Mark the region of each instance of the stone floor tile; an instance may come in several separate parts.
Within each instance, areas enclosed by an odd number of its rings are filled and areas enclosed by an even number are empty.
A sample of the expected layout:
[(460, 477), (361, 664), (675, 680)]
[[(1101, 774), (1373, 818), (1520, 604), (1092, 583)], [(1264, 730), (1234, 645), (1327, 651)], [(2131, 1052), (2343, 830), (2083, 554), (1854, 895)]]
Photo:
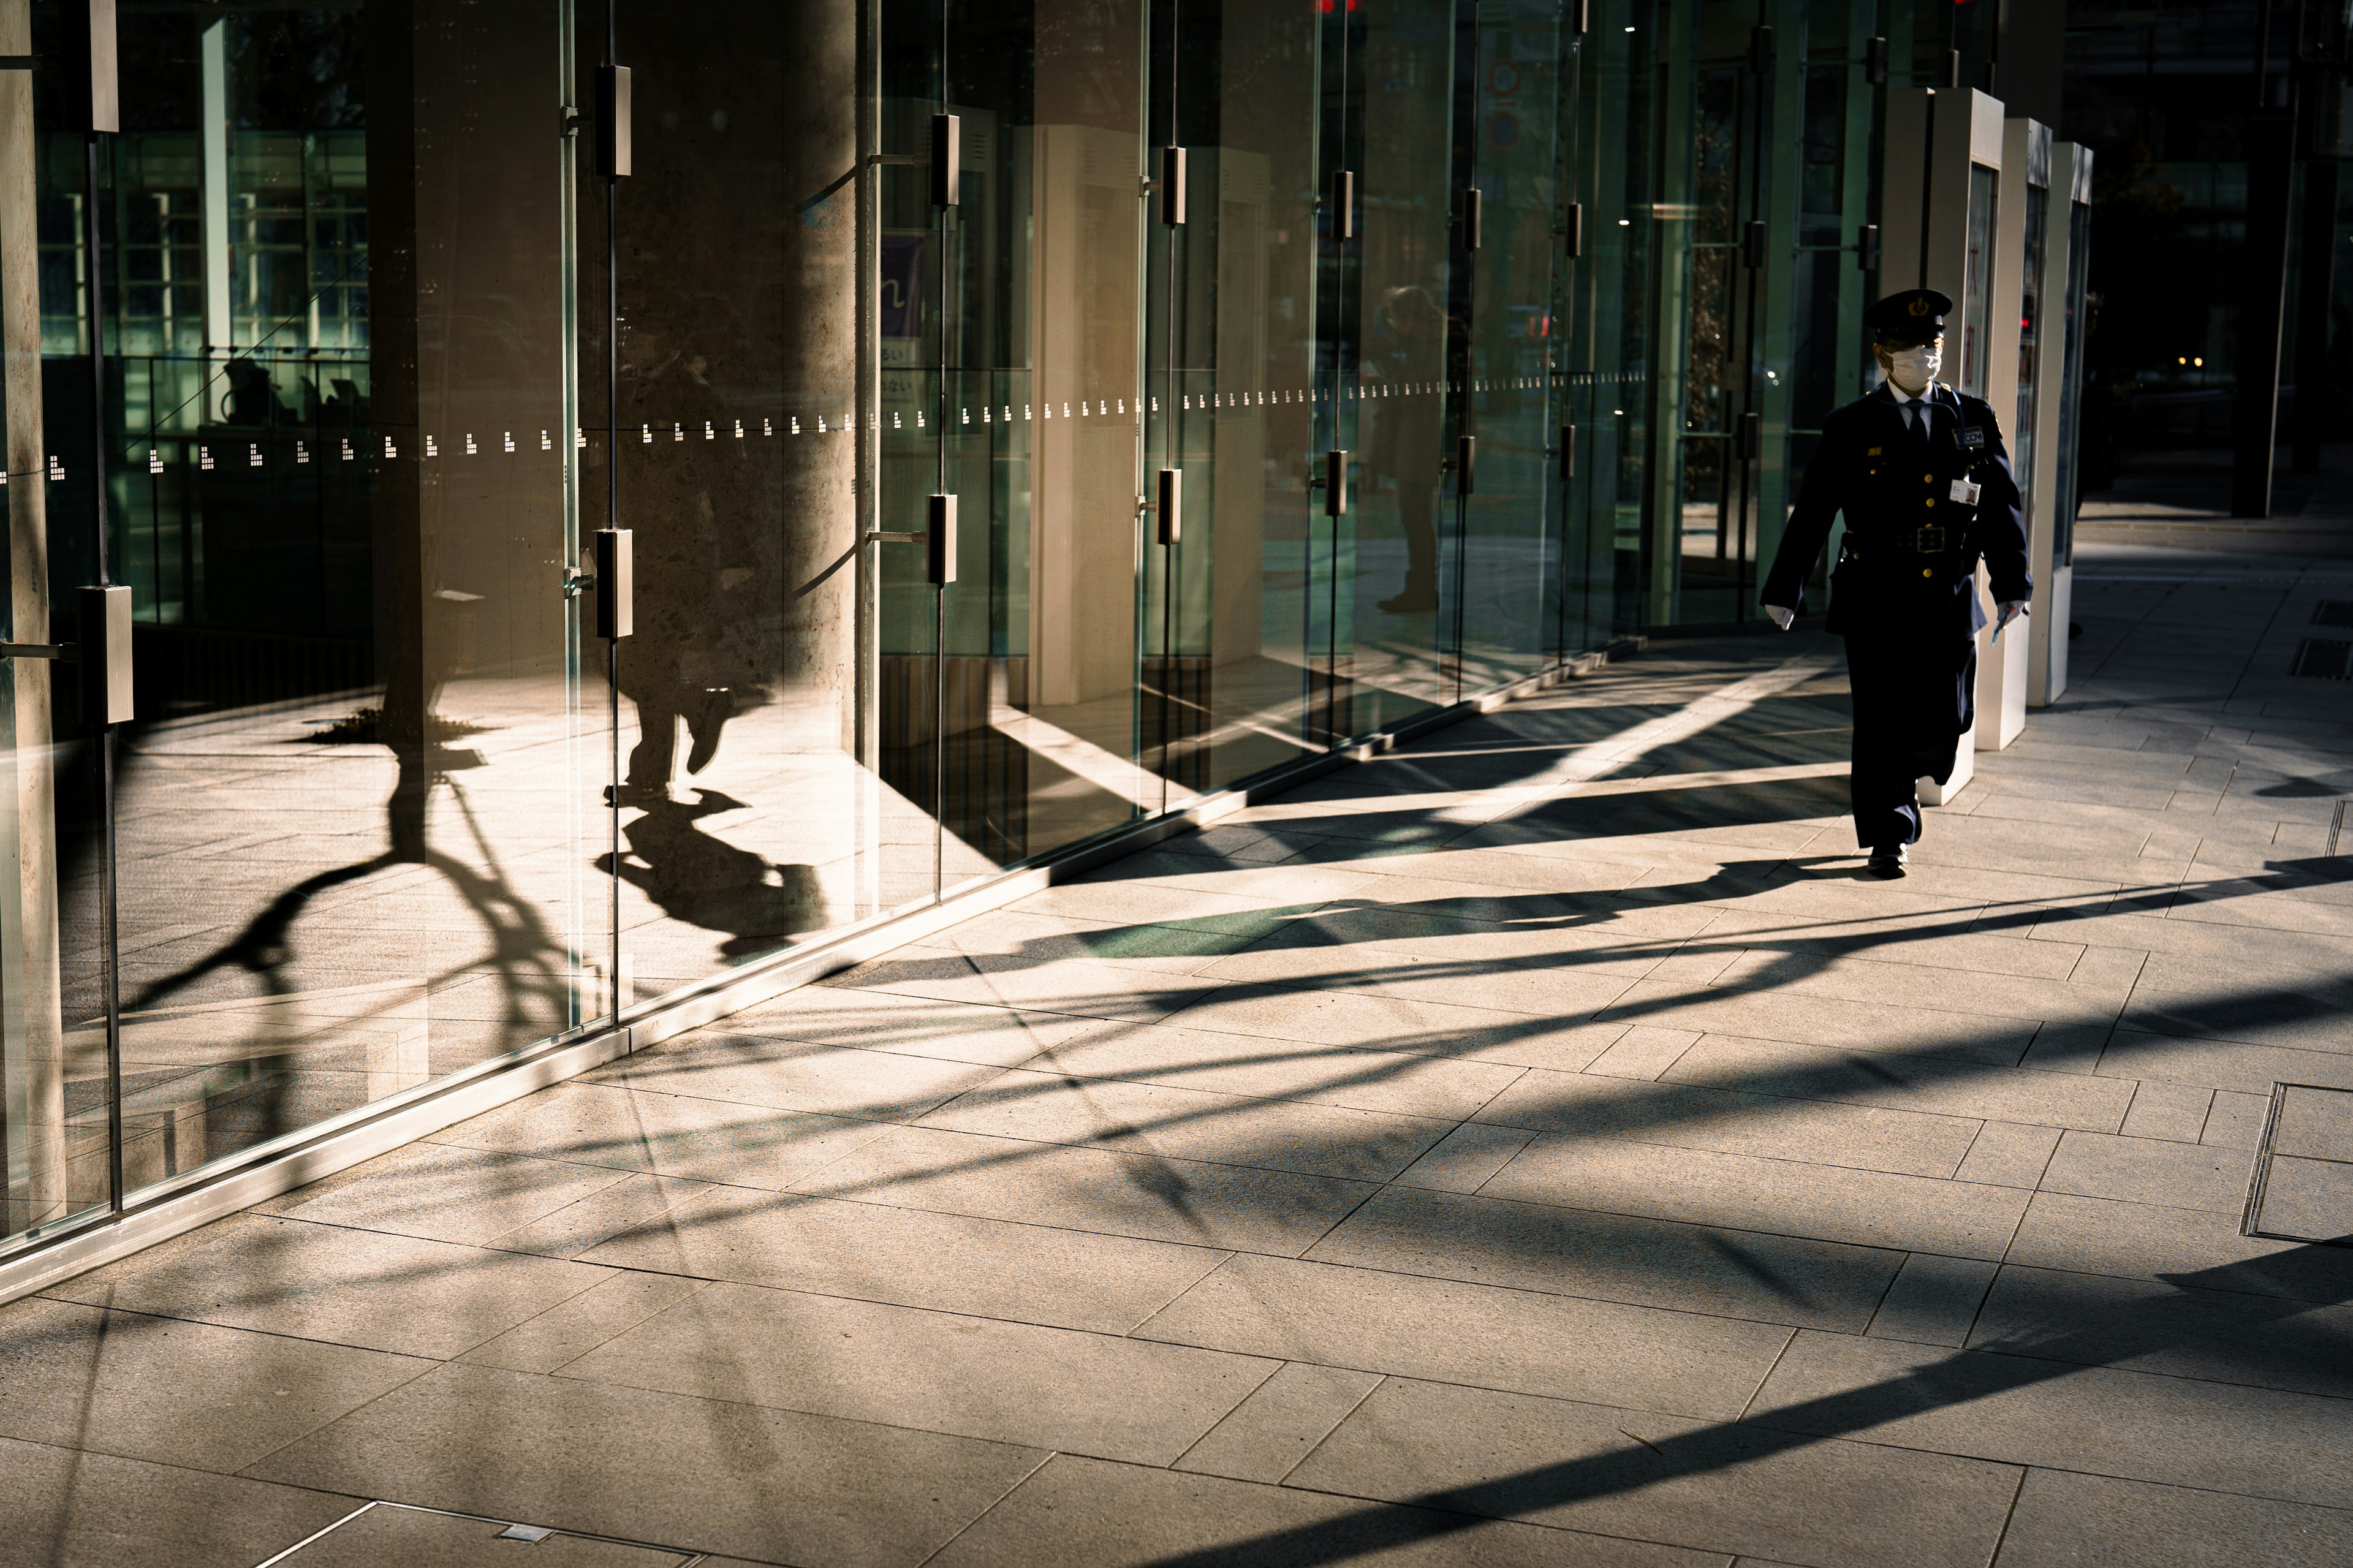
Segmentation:
[(880, 1120), (913, 1118), (992, 1079), (994, 1068), (902, 1054), (822, 1045), (731, 1030), (697, 1033), (604, 1066), (579, 1081), (777, 1109)]
[(1105, 1019), (1157, 1019), (1218, 994), (1224, 984), (1205, 976), (1166, 973), (1088, 960), (1064, 959), (1039, 962), (993, 955), (944, 954), (910, 949), (844, 972), (844, 981), (863, 990), (886, 991), (938, 1001), (1026, 1009)]
[(2023, 1068), (2052, 1073), (2090, 1074), (2095, 1071), (2104, 1050), (2119, 1031), (2112, 1022), (2084, 1023), (2044, 1022), (2018, 1066)]
[(2243, 1492), (2337, 1507), (2353, 1503), (2353, 1470), (2343, 1465), (2340, 1441), (2348, 1416), (2344, 1400), (2018, 1355), (1957, 1351), (1801, 1331), (1766, 1382), (1745, 1420), (1759, 1426), (2022, 1465), (2042, 1465), (2136, 1479)]
[(1727, 1559), (1656, 1544), (1500, 1521), (1471, 1524), (1458, 1512), (1379, 1504), (1318, 1492), (1059, 1455), (951, 1543), (927, 1568), (1145, 1568), (1178, 1562), (1195, 1568), (1258, 1568), (1265, 1564), (1347, 1563), (1388, 1568), (1723, 1568)]
[(2028, 1189), (2036, 1188), (2060, 1140), (2062, 1129), (1997, 1121), (1984, 1122), (1956, 1173), (1956, 1180)]
[(2229, 1090), (2216, 1090), (2200, 1137), (2201, 1142), (2222, 1147), (2251, 1150), (2258, 1146), (2269, 1112), (2269, 1096)]
[(1891, 1251), (1492, 1198), (1391, 1188), (1370, 1200), (1306, 1254), (1310, 1260), (1760, 1321), (1858, 1331), (1868, 1321), (1902, 1258)]
[(1136, 1336), (1251, 1355), (1725, 1417), (1736, 1414), (1787, 1340), (1788, 1331), (1774, 1325), (1285, 1259), (1245, 1256), (1235, 1258), (1135, 1331)]
[(622, 1180), (546, 1216), (489, 1239), (484, 1246), (548, 1257), (575, 1258), (618, 1234), (655, 1223), (712, 1198), (734, 1201), (732, 1195), (753, 1190), (702, 1182), (630, 1173)]
[(1905, 1259), (1866, 1330), (1870, 1337), (1957, 1347), (1965, 1344), (1999, 1267), (1988, 1261), (1914, 1253)]
[(2321, 1302), (2353, 1300), (2353, 1250), (2240, 1235), (2240, 1214), (2176, 1209), (2044, 1192), (2036, 1194), (2008, 1257), (2010, 1263), (2122, 1277), (2174, 1279), (2194, 1278), (2212, 1288)]
[(429, 1141), (470, 1148), (530, 1154), (653, 1174), (778, 1190), (890, 1131), (889, 1124), (575, 1082), (557, 1085), (438, 1133)]
[(1253, 984), (1237, 987), (1175, 1015), (1171, 1021), (1184, 1028), (1250, 1035), (1268, 1039), (1429, 1054), (1457, 1054), (1487, 1039), (1506, 1040), (1524, 1031), (1524, 1014), (1383, 994), (1302, 991)]
[(607, 1269), (572, 1262), (272, 1216), (237, 1215), (54, 1286), (47, 1294), (81, 1303), (405, 1354), (446, 1360), (605, 1280)]
[(1661, 1083), (1532, 1070), (1479, 1112), (1479, 1121), (1579, 1137), (1603, 1137), (1918, 1175), (1950, 1177), (1978, 1133), (1978, 1124), (1971, 1121), (1823, 1100), (1799, 1100), (1675, 1083)]
[(1094, 1145), (1131, 1152), (1375, 1181), (1394, 1177), (1451, 1130), (1446, 1122), (1271, 1099), (1248, 1098), (1118, 1079), (1087, 1079), (1016, 1069), (920, 1118), (920, 1126), (1040, 1142)]
[(1246, 933), (1202, 930), (1193, 926), (1121, 922), (1023, 912), (1007, 909), (976, 918), (910, 944), (913, 948), (1056, 961), (1075, 958), (1138, 965), (1175, 973), (1196, 973), (1217, 959), (1248, 945), (1253, 938)]
[(771, 1406), (1145, 1463), (1169, 1464), (1185, 1452), (1276, 1369), (1270, 1361), (1166, 1343), (748, 1286), (719, 1283), (691, 1295), (564, 1366), (562, 1376)]
[(1123, 1025), (1052, 1047), (1022, 1065), (1080, 1078), (1115, 1078), (1216, 1092), (1294, 1100), (1360, 1110), (1459, 1121), (1469, 1116), (1520, 1075), (1519, 1066), (1499, 1062), (1451, 1059), (1406, 1052), (1302, 1044), (1249, 1035), (1173, 1026)]
[(1998, 1068), (1944, 1057), (1848, 1050), (1713, 1035), (1702, 1037), (1664, 1073), (1665, 1079), (1797, 1099), (1828, 1100), (1949, 1116), (2112, 1131), (2117, 1129), (2133, 1093), (2132, 1084), (2078, 1073)]
[(2217, 1289), (2191, 1272), (2163, 1280), (2082, 1274), (2009, 1265), (2002, 1268), (1968, 1342), (1973, 1348), (2353, 1399), (2353, 1303), (2324, 1304), (2228, 1289), (2233, 1276), (2228, 1268), (2209, 1278), (2225, 1282)]
[(262, 1479), (695, 1550), (771, 1563), (820, 1562), (854, 1568), (913, 1568), (1047, 1458), (1034, 1449), (748, 1405), (464, 1365), (448, 1365), (274, 1454), (252, 1470)]
[(2296, 1085), (2284, 1090), (2271, 1145), (2276, 1154), (2339, 1161), (2353, 1160), (2353, 1094)]
[(93, 1452), (0, 1438), (0, 1555), (11, 1563), (51, 1568), (116, 1568), (128, 1563), (170, 1563), (175, 1568), (246, 1568), (332, 1524), (358, 1506), (362, 1500)]
[(2263, 1194), (2260, 1225), (2266, 1234), (2320, 1241), (2338, 1241), (2353, 1236), (2353, 1163), (2277, 1154), (2270, 1161)]
[(2039, 1468), (2029, 1470), (1993, 1568), (2335, 1568), (2353, 1559), (2353, 1513), (2194, 1488), (2169, 1487)]
[[(290, 1563), (290, 1568), (377, 1568), (385, 1563), (429, 1565), (433, 1568), (511, 1568), (518, 1542), (504, 1535), (509, 1523), (384, 1503), (367, 1510), (301, 1550)], [(533, 1542), (532, 1568), (681, 1568), (690, 1560), (680, 1552), (558, 1533)]]
[(1176, 1462), (1176, 1469), (1272, 1484), (1281, 1482), (1381, 1381), (1378, 1374), (1287, 1362)]
[(2302, 1082), (2353, 1089), (2353, 1054), (2248, 1042), (2171, 1036), (2118, 1028), (2101, 1057), (2100, 1072), (2105, 1075), (2193, 1084), (2260, 1096), (2267, 1102), (2274, 1082)]
[(2211, 1106), (2211, 1091), (2196, 1086), (2158, 1081), (2140, 1083), (2121, 1131), (2125, 1136), (2192, 1142), (2200, 1141)]
[(731, 1028), (827, 1045), (846, 1046), (984, 1065), (1012, 1066), (1053, 1045), (1101, 1027), (1094, 1020), (1042, 1011), (944, 1003), (931, 999), (831, 984), (805, 986), (729, 1019)]
[(532, 1373), (551, 1373), (704, 1287), (704, 1280), (624, 1270), (611, 1274), (602, 1282), (456, 1358), (471, 1363)]
[(1531, 1142), (1535, 1133), (1472, 1122), (1461, 1124), (1393, 1180), (1395, 1185), (1463, 1193), (1474, 1192)]
[(627, 1173), (608, 1167), (416, 1142), (257, 1206), (256, 1210), (325, 1224), (376, 1230), (452, 1242), (479, 1244), (532, 1223), (627, 1180)]
[(812, 1194), (1199, 1246), (1297, 1255), (1375, 1190), (1370, 1184), (1326, 1177), (1016, 1141), (930, 1129), (902, 1128), (804, 1181), (801, 1189)]
[(2030, 1194), (2005, 1188), (1610, 1140), (1582, 1140), (1546, 1135), (1534, 1143), (1481, 1189), (1484, 1195), (1900, 1249), (1917, 1247), (1962, 1257), (2000, 1258)]
[(1851, 1442), (1804, 1440), (1740, 1424), (1704, 1422), (1641, 1411), (1394, 1379), (1383, 1384), (1293, 1475), (1290, 1484), (1388, 1500), (1437, 1499), (1460, 1510), (1831, 1568), (1973, 1568), (1991, 1555), (2020, 1475), (2008, 1466)]
[(430, 1361), (205, 1323), (36, 1298), (0, 1309), (0, 1437), (229, 1474), (431, 1369)]
[[(1127, 875), (1066, 881), (1007, 906), (1016, 913), (1077, 917), (1124, 925), (1150, 922), (1255, 937), (1272, 928), (1279, 919), (1261, 900), (1236, 889), (1232, 891), (1173, 885), (1165, 881), (1145, 879), (1134, 873), (1151, 869), (1150, 864), (1122, 866)], [(1286, 900), (1285, 908), (1314, 907), (1322, 899)], [(1185, 873), (1208, 870), (1196, 861), (1186, 864)]]
[(1228, 1255), (1219, 1250), (881, 1205), (736, 1190), (728, 1197), (619, 1235), (596, 1249), (593, 1260), (608, 1265), (1113, 1333), (1124, 1332), (1193, 1284)]
[(2069, 1131), (2063, 1135), (2041, 1183), (2042, 1190), (2173, 1207), (2238, 1213), (2244, 1205), (2251, 1172), (2248, 1157), (2241, 1151)]
[(1944, 1053), (2002, 1067), (2015, 1066), (2036, 1033), (2032, 1021), (1924, 1008), (1885, 1000), (1856, 1002), (1841, 996), (1715, 988), (1697, 991), (1639, 982), (1597, 1017), (1597, 1021), (1646, 1025), (1862, 1051)]
[(1697, 1032), (1638, 1026), (1627, 1029), (1612, 1045), (1582, 1070), (1613, 1078), (1655, 1080), (1676, 1065), (1677, 1061), (1700, 1037)]

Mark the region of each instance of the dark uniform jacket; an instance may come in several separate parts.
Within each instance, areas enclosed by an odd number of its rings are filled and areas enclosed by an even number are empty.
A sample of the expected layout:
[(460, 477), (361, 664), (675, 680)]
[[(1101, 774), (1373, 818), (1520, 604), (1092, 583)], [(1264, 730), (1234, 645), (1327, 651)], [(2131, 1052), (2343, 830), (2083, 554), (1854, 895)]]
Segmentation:
[[(1995, 415), (1986, 402), (1937, 384), (1929, 402), (1933, 428), (1925, 445), (1909, 428), (1889, 384), (1831, 413), (1763, 588), (1761, 602), (1803, 611), (1803, 584), (1826, 541), (1834, 515), (1843, 512), (1848, 529), (1835, 569), (1827, 629), (1837, 635), (1972, 636), (1986, 622), (1973, 575), (1982, 555), (1996, 602), (2029, 599), (2031, 588), (2021, 502)], [(1974, 506), (1954, 498), (1953, 483), (1963, 479), (1980, 487)]]

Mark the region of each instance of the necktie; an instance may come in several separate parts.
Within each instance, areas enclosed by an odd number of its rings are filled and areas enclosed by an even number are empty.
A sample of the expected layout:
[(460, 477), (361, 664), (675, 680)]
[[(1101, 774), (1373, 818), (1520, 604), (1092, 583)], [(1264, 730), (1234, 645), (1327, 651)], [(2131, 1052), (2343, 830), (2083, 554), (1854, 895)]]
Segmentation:
[(1929, 430), (1927, 405), (1921, 399), (1908, 399), (1905, 405), (1907, 426), (1915, 444), (1926, 447)]

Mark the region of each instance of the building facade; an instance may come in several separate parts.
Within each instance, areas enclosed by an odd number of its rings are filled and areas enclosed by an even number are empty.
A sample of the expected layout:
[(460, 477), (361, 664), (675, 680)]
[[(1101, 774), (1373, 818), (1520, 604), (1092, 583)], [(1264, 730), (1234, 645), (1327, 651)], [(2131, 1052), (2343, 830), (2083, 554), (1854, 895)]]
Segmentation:
[[(1822, 416), (1876, 380), (1857, 318), (1903, 254), (1928, 273), (1923, 175), (1891, 175), (1891, 128), (1929, 89), (2002, 110), (1968, 87), (1993, 0), (811, 0), (807, 3), (327, 0), (318, 5), (0, 0), (0, 51), (46, 67), (0, 72), (0, 350), (5, 350), (12, 657), (0, 664), (0, 961), (5, 1268), (311, 1151), (312, 1173), (364, 1152), (369, 1129), (532, 1063), (987, 886), (1644, 632), (1745, 624)], [(1939, 246), (1970, 271), (1971, 390), (2017, 384), (2041, 313), (2000, 277), (1975, 217)], [(70, 68), (107, 12), (120, 114), (108, 129)], [(97, 584), (128, 589), (128, 688), (110, 633)]]

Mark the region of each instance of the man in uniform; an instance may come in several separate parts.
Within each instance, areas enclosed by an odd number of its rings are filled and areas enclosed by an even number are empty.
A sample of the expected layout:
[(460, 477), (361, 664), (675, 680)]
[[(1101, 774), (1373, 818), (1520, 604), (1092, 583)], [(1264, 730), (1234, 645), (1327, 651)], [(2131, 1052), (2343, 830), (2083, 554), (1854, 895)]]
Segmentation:
[(1843, 512), (1847, 527), (1835, 569), (1826, 629), (1845, 638), (1852, 703), (1851, 796), (1857, 839), (1876, 876), (1899, 878), (1922, 829), (1916, 780), (1949, 780), (1960, 736), (1975, 722), (1976, 634), (1987, 622), (1976, 588), (1975, 568), (1982, 556), (2000, 613), (1995, 634), (2025, 611), (2031, 589), (2021, 498), (1990, 405), (1938, 383), (1950, 297), (1933, 289), (1910, 289), (1884, 298), (1864, 313), (1885, 379), (1873, 392), (1830, 414), (1761, 595), (1766, 610), (1785, 631), (1803, 606), (1803, 584), (1825, 543), (1834, 515)]

